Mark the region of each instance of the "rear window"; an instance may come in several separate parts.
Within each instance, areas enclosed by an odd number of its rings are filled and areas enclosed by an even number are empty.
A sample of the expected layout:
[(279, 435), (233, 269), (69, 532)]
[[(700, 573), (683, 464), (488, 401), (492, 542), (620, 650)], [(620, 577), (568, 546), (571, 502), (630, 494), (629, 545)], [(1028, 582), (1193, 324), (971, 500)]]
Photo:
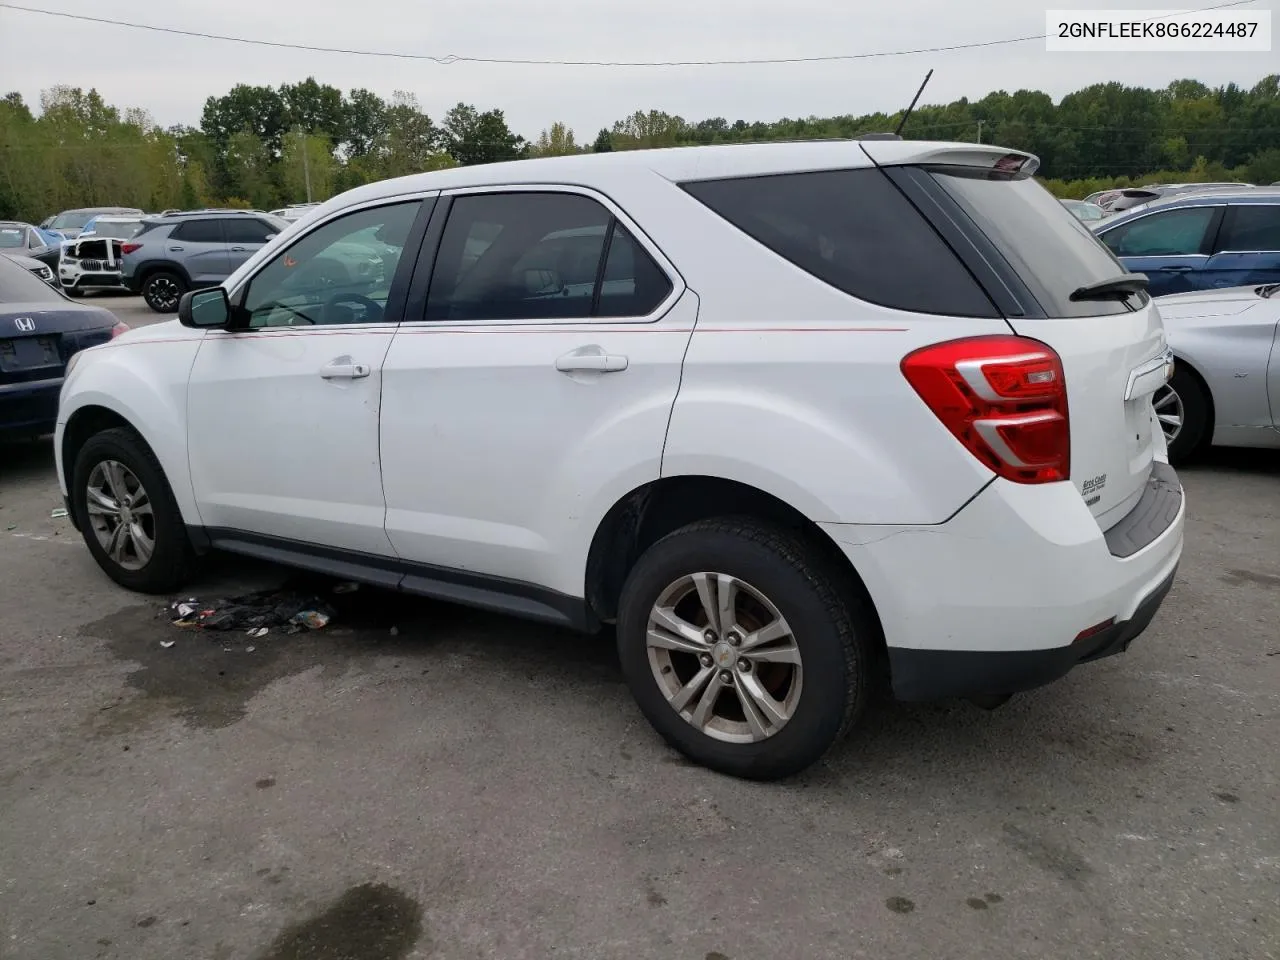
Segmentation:
[(64, 303), (62, 296), (45, 282), (23, 267), (4, 257), (0, 257), (0, 303)]
[(1074, 216), (1034, 179), (1026, 176), (976, 168), (934, 167), (929, 171), (936, 181), (962, 208), (1009, 263), (1049, 317), (1093, 316), (1127, 312), (1129, 308), (1120, 300), (1070, 301), (1070, 296), (1076, 289), (1115, 278), (1128, 272), (1112, 253)]
[[(991, 317), (999, 316), (992, 303), (964, 265), (897, 187), (879, 169), (855, 169), (688, 182), (681, 185), (687, 192), (754, 239), (808, 273), (850, 295), (881, 306), (927, 314)], [(1061, 215), (1074, 221), (1070, 214), (1059, 208)], [(743, 282), (749, 287), (752, 278), (744, 275)]]

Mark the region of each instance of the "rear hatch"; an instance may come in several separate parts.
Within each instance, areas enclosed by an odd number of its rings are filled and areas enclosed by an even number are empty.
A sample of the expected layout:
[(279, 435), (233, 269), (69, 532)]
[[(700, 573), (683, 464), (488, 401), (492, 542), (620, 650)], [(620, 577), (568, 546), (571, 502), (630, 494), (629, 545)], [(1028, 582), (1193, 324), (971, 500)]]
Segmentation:
[(1106, 282), (1133, 276), (1091, 232), (1030, 176), (1038, 162), (1032, 156), (989, 148), (955, 145), (872, 142), (862, 146), (877, 164), (914, 167), (913, 179), (946, 196), (934, 216), (947, 215), (964, 234), (974, 238), (1003, 280), (1005, 289), (992, 298), (1002, 305), (1012, 331), (1050, 346), (1061, 359), (1066, 387), (1070, 427), (1070, 477), (1103, 531), (1126, 515), (1140, 499), (1157, 455), (1164, 457), (1164, 442), (1150, 400), (1171, 371), (1164, 329), (1157, 309), (1146, 293), (1109, 289)]

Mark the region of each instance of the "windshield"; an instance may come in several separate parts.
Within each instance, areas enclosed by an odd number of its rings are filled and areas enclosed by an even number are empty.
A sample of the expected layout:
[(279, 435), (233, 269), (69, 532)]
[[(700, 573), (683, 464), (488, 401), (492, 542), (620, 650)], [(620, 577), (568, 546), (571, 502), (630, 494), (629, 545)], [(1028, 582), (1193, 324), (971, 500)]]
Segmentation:
[(1122, 301), (1073, 301), (1069, 298), (1074, 290), (1124, 275), (1127, 269), (1078, 219), (1034, 179), (985, 169), (957, 167), (934, 167), (930, 171), (934, 178), (959, 204), (1005, 258), (1050, 317), (1090, 316), (1123, 312), (1129, 308)]
[(25, 228), (17, 227), (0, 227), (0, 248), (10, 249), (17, 248), (25, 247)]
[(141, 221), (113, 222), (104, 222), (100, 220), (93, 225), (92, 232), (95, 237), (104, 238), (129, 239), (137, 234), (142, 225)]
[(63, 297), (45, 282), (26, 269), (0, 256), (0, 303), (63, 303)]
[(61, 214), (54, 218), (50, 226), (51, 229), (59, 230), (64, 229), (74, 229), (79, 230), (92, 218), (92, 214), (80, 212), (69, 212)]

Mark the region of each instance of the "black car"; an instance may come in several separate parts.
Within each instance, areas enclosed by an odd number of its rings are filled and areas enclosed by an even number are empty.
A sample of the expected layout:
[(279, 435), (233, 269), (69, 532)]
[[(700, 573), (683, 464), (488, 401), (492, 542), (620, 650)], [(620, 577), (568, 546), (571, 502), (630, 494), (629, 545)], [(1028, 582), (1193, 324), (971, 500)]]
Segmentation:
[(0, 257), (0, 438), (39, 436), (54, 430), (60, 391), (68, 360), (81, 349), (109, 341), (129, 328), (104, 308), (76, 303), (6, 257)]
[(37, 228), (28, 223), (13, 221), (0, 221), (0, 253), (18, 255), (40, 260), (56, 273), (60, 256), (60, 248), (58, 244), (49, 244)]

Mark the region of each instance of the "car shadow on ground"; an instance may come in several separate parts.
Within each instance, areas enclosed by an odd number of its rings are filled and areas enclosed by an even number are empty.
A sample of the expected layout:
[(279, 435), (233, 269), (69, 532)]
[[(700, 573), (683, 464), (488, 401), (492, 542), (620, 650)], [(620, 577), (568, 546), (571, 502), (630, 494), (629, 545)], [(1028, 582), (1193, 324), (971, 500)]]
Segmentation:
[(19, 480), (33, 479), (42, 476), (53, 477), (54, 457), (51, 435), (35, 439), (0, 439), (0, 481), (12, 479)]
[(1242, 473), (1259, 474), (1280, 474), (1280, 449), (1261, 449), (1214, 447), (1200, 454), (1191, 462), (1178, 469), (1190, 472), (1212, 472), (1220, 474)]

